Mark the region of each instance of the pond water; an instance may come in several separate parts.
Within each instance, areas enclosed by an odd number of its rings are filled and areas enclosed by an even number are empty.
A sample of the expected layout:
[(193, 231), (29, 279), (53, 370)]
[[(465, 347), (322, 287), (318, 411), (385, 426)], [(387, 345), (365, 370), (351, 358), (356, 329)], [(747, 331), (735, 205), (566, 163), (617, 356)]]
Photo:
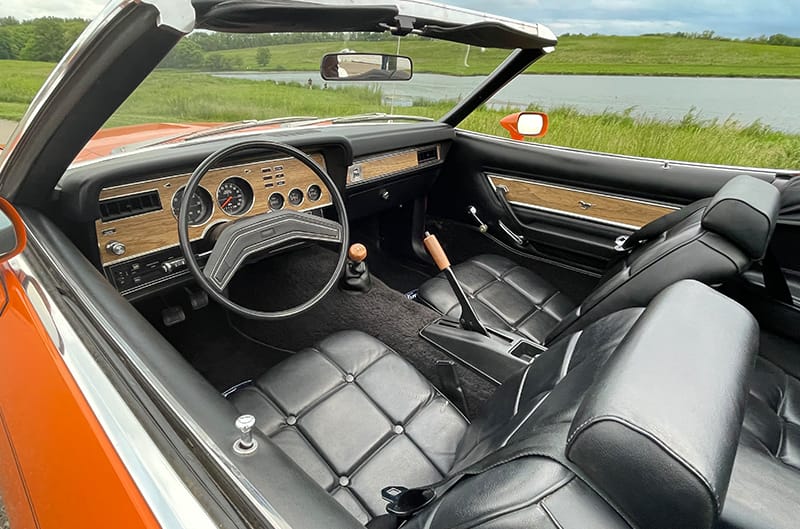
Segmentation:
[[(562, 106), (570, 106), (587, 113), (600, 113), (607, 110), (621, 112), (631, 108), (634, 115), (645, 115), (664, 120), (679, 120), (692, 110), (700, 119), (716, 119), (722, 121), (730, 118), (745, 124), (757, 121), (778, 130), (800, 134), (800, 79), (755, 79), (733, 78), (556, 75), (525, 75), (516, 79), (489, 101), (493, 105), (525, 108), (530, 103), (547, 109)], [(385, 98), (393, 100), (398, 107), (407, 106), (416, 98), (431, 100), (457, 99), (469, 93), (483, 78), (417, 73), (410, 82), (396, 82), (380, 84)], [(213, 74), (222, 77), (306, 83), (310, 77), (315, 88), (320, 88), (324, 83), (316, 72), (231, 72)], [(328, 83), (328, 87), (360, 85), (374, 85), (374, 83)]]

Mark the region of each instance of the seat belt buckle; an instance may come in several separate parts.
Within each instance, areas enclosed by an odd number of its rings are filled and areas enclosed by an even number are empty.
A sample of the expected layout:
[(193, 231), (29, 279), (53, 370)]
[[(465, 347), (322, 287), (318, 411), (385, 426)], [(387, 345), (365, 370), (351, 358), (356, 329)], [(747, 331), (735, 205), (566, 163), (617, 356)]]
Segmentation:
[(389, 486), (381, 490), (381, 497), (387, 502), (386, 511), (391, 514), (401, 519), (405, 519), (409, 518), (431, 503), (435, 499), (436, 494), (433, 488), (420, 488), (410, 489), (400, 486)]

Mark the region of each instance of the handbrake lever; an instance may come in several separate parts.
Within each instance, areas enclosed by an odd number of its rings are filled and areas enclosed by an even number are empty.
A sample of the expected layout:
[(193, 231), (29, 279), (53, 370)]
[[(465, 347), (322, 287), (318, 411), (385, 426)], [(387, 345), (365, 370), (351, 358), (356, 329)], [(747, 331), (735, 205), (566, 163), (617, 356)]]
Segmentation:
[(458, 299), (461, 308), (460, 325), (466, 330), (473, 331), (488, 336), (488, 332), (479, 320), (463, 289), (457, 279), (451, 267), (449, 260), (435, 235), (425, 232), (425, 237), (423, 241), (425, 248), (431, 256), (439, 269), (444, 273), (450, 284), (453, 291)]

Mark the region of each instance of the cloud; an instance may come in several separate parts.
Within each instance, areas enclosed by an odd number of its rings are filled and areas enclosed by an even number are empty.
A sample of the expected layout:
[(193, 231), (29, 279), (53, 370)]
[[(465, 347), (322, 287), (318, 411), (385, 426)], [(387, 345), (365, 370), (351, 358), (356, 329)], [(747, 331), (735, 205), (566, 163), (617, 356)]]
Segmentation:
[(0, 5), (0, 17), (12, 16), (18, 19), (26, 19), (49, 16), (68, 18), (77, 17), (90, 19), (97, 15), (106, 3), (104, 0), (1, 0)]
[[(455, 5), (548, 25), (558, 34), (568, 32), (619, 34), (631, 35), (654, 32), (694, 31), (713, 30), (721, 35), (740, 37), (779, 33), (800, 36), (800, 1), (796, 0), (504, 0), (488, 3), (484, 0), (445, 0)], [(0, 16), (12, 16), (23, 19), (45, 16), (92, 18), (100, 11), (105, 2), (100, 0), (0, 0)]]

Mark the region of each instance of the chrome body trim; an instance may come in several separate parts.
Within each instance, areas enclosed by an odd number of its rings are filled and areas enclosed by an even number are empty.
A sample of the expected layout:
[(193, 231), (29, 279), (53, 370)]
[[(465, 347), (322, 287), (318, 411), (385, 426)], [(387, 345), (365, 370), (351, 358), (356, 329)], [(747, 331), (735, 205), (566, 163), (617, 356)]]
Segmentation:
[(217, 525), (173, 468), (93, 357), (50, 294), (42, 287), (26, 255), (33, 251), (29, 248), (8, 262), (20, 280), (36, 312), (54, 345), (58, 348), (65, 364), (91, 409), (159, 524), (164, 528), (215, 529)]
[[(44, 259), (48, 260), (49, 268), (66, 284), (82, 306), (90, 313), (92, 317), (104, 330), (123, 354), (131, 367), (137, 371), (141, 378), (147, 382), (151, 391), (170, 409), (175, 417), (192, 437), (197, 446), (203, 450), (229, 479), (262, 517), (275, 529), (291, 529), (290, 525), (261, 493), (254, 484), (247, 479), (228, 456), (190, 415), (177, 399), (155, 375), (141, 358), (119, 334), (105, 316), (92, 302), (90, 297), (82, 287), (59, 267), (57, 261), (47, 248), (39, 241), (35, 234), (29, 231), (29, 244), (35, 244)], [(208, 526), (196, 523), (192, 523), (184, 527), (188, 529), (203, 529), (217, 527), (214, 525)], [(100, 371), (99, 376), (113, 389), (104, 374)], [(93, 385), (87, 385), (86, 389), (90, 394), (93, 390)], [(123, 430), (123, 437), (130, 434)], [(110, 420), (115, 421), (116, 417), (111, 415)], [(67, 321), (61, 323), (70, 326)], [(168, 524), (163, 527), (173, 527)], [(117, 394), (122, 404), (121, 397)]]

